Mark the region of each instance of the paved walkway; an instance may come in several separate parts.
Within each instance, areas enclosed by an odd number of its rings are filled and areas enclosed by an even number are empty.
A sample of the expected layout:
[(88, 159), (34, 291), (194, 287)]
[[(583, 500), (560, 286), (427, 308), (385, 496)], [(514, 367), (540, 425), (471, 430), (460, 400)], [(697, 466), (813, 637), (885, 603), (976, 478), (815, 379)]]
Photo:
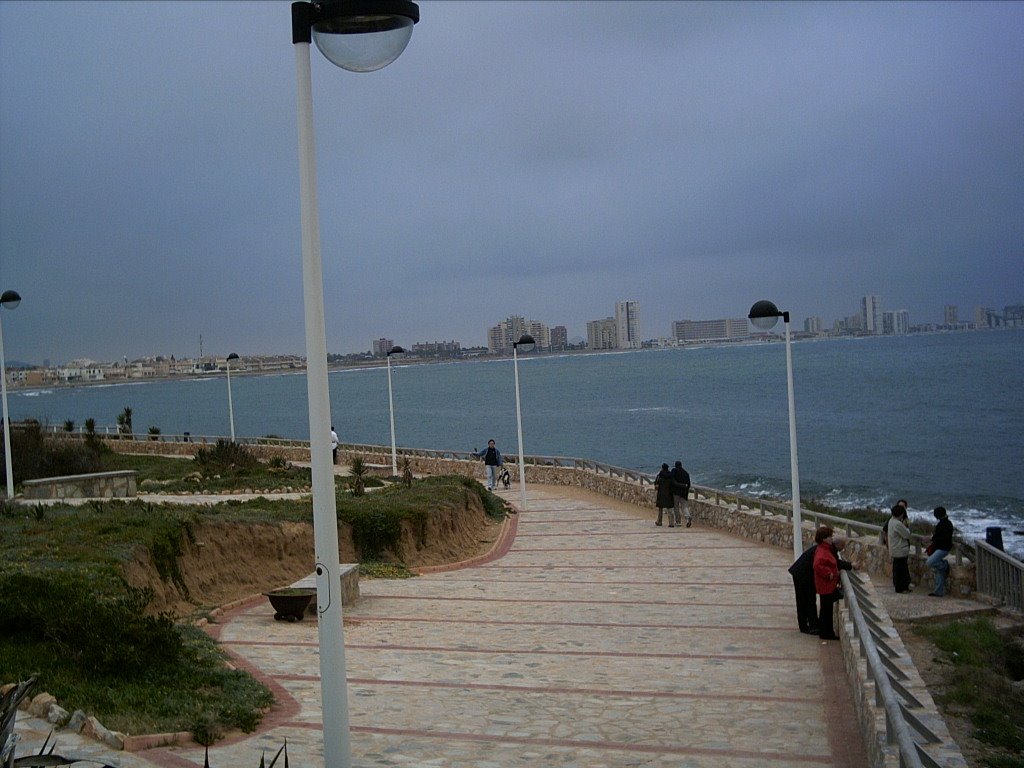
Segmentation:
[[(653, 514), (599, 497), (532, 486), (527, 510), (509, 520), (516, 530), (507, 553), (476, 567), (438, 572), (406, 580), (363, 580), (361, 601), (345, 613), (353, 766), (430, 766), (460, 768), (646, 766), (678, 768), (820, 766), (865, 766), (839, 646), (797, 632), (788, 553), (709, 529), (653, 527)], [(261, 598), (225, 615), (217, 629), (226, 648), (274, 689), (278, 702), (257, 734), (221, 741), (210, 753), (211, 768), (255, 768), (264, 749), (271, 755), (287, 738), (290, 764), (304, 768), (322, 765), (316, 624), (275, 622), (269, 605)], [(202, 748), (159, 748), (135, 755), (108, 752), (103, 758), (119, 766), (203, 766)], [(58, 734), (58, 752), (69, 752), (80, 737)]]

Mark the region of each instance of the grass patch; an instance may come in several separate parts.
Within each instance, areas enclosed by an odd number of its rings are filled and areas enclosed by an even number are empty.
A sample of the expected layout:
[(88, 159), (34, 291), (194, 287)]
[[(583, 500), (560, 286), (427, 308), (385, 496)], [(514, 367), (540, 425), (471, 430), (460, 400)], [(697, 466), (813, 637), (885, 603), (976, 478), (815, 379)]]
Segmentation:
[(988, 617), (935, 625), (929, 624), (915, 626), (915, 632), (925, 637), (940, 650), (938, 661), (949, 666), (942, 691), (935, 698), (945, 707), (964, 712), (974, 727), (973, 737), (985, 746), (984, 763), (992, 768), (1024, 768), (1024, 692), (1011, 684), (1024, 678), (1024, 643), (1019, 629), (1014, 633), (1000, 631)]
[(391, 563), (380, 561), (369, 560), (360, 562), (359, 567), (359, 572), (360, 578), (375, 579), (401, 579), (412, 578), (416, 576), (406, 565), (399, 563)]
[(240, 453), (236, 450), (245, 447), (236, 445), (234, 449), (202, 449), (196, 459), (122, 454), (107, 452), (102, 457), (102, 471), (136, 470), (139, 490), (178, 494), (205, 491), (213, 493), (236, 491), (272, 492), (284, 489), (308, 488), (312, 481), (310, 468), (295, 467), (279, 462), (259, 462), (247, 451)]

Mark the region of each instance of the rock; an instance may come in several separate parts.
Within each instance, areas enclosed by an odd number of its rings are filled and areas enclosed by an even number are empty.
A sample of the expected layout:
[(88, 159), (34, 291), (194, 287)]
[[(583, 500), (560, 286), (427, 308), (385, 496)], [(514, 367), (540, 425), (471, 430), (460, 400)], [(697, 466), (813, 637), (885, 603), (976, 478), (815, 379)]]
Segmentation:
[(52, 702), (46, 716), (46, 720), (52, 724), (59, 725), (67, 721), (70, 717), (70, 713), (69, 713), (55, 702)]
[(56, 703), (56, 697), (44, 692), (39, 694), (32, 698), (26, 709), (32, 716), (45, 719), (49, 711), (50, 705)]
[(78, 733), (82, 731), (86, 723), (86, 714), (81, 710), (76, 710), (72, 715), (64, 727), (65, 730), (69, 730)]
[(114, 749), (123, 750), (123, 738), (116, 733), (107, 729), (94, 717), (91, 716), (86, 719), (86, 723), (82, 730), (82, 734), (92, 737), (101, 742)]

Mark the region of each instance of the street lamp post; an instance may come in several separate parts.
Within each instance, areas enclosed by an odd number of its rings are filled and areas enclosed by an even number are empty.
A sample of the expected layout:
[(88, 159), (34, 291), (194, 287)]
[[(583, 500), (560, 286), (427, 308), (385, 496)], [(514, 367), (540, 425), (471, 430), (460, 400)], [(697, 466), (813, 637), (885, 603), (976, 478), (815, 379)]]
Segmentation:
[(395, 345), (387, 353), (387, 364), (388, 386), (389, 406), (390, 422), (393, 476), (398, 476), (396, 443), (393, 398), (391, 368), (391, 359), (392, 355), (401, 355), (405, 353), (404, 347)]
[(518, 364), (518, 350), (522, 348), (523, 353), (530, 353), (535, 347), (535, 340), (530, 334), (523, 334), (513, 345), (517, 429), (518, 437), (518, 448), (520, 499), (521, 509), (525, 511), (527, 506), (523, 441)]
[(226, 359), (229, 413), (230, 431), (231, 442), (235, 443), (235, 428), (234, 421), (230, 371), (231, 373), (231, 361), (239, 359), (239, 356), (235, 353), (230, 353)]
[(414, 24), (419, 21), (419, 6), (406, 0), (324, 0), (320, 2), (292, 2), (292, 38), (296, 55), (303, 282), (315, 556), (324, 750), (324, 758), (327, 768), (351, 768), (351, 758), (341, 597), (340, 565), (334, 481), (330, 442), (330, 407), (314, 144), (310, 44), (313, 40), (328, 60), (347, 71), (372, 72), (396, 60), (409, 42)]
[[(2, 407), (6, 479), (6, 492), (8, 500), (12, 500), (14, 496), (14, 489), (8, 403), (7, 398), (6, 375), (3, 344), (2, 321), (0, 321), (0, 389), (2, 389)], [(5, 290), (0, 297), (0, 307), (13, 310), (20, 304), (21, 296), (16, 290)]]
[(787, 372), (788, 402), (791, 472), (792, 513), (793, 517), (793, 549), (795, 559), (801, 555), (803, 549), (797, 443), (794, 388), (790, 330), (790, 316), (788, 311), (780, 311), (772, 301), (762, 300), (755, 303), (751, 308), (748, 318), (754, 326), (761, 330), (769, 330), (777, 324), (778, 318), (782, 317), (784, 323)]

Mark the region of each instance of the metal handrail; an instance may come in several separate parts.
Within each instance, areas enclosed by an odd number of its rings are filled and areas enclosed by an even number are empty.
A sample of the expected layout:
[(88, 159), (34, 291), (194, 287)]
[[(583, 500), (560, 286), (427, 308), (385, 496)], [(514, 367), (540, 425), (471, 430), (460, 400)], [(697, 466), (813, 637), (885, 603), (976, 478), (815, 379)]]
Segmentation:
[(1002, 605), (1024, 612), (1024, 563), (980, 539), (977, 543), (977, 555), (976, 588), (978, 592), (999, 601)]
[[(904, 705), (897, 696), (884, 663), (874, 639), (868, 620), (859, 607), (858, 592), (861, 588), (859, 580), (855, 581), (849, 572), (842, 571), (841, 576), (845, 594), (844, 599), (855, 628), (855, 639), (859, 641), (861, 655), (867, 659), (869, 678), (875, 683), (875, 700), (885, 708), (885, 714), (887, 743), (897, 745), (901, 765), (905, 768), (923, 768), (921, 747), (914, 739), (904, 713)], [(914, 724), (922, 730), (922, 736), (930, 743), (942, 741), (931, 732), (915, 717)], [(920, 704), (915, 701), (907, 709)]]

